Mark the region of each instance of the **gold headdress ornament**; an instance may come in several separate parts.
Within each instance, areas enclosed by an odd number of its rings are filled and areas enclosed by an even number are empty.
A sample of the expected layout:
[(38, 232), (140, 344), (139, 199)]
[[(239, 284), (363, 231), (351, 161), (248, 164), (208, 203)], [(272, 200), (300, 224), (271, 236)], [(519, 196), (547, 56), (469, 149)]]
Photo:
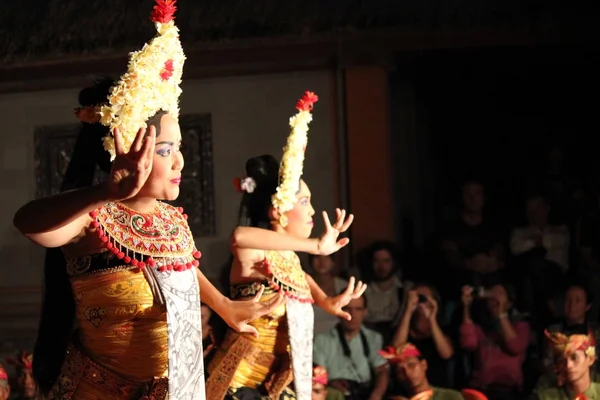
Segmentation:
[(104, 138), (104, 148), (111, 154), (111, 161), (116, 157), (112, 132), (117, 127), (123, 138), (124, 149), (128, 151), (139, 129), (146, 126), (146, 121), (159, 111), (163, 110), (178, 120), (179, 112), (178, 100), (181, 93), (180, 85), (185, 57), (179, 38), (179, 29), (174, 25), (175, 0), (157, 0), (150, 18), (155, 24), (158, 34), (139, 51), (131, 53), (128, 70), (111, 90), (108, 100), (108, 104), (76, 109), (76, 114), (84, 123), (101, 123), (110, 128), (111, 133)]
[[(288, 211), (292, 210), (296, 201), (296, 195), (299, 188), (299, 184), (303, 171), (303, 165), (307, 143), (308, 125), (312, 120), (312, 116), (311, 112), (314, 104), (318, 101), (318, 96), (308, 90), (302, 98), (297, 101), (296, 108), (298, 111), (297, 115), (291, 117), (289, 122), (291, 129), (280, 165), (279, 174), (279, 185), (276, 192), (272, 197), (272, 205), (282, 215)], [(282, 220), (285, 220), (285, 215), (280, 222), (283, 226), (288, 225)]]
[(593, 335), (576, 334), (568, 336), (559, 332), (555, 332), (551, 333), (545, 330), (545, 334), (555, 354), (563, 356), (567, 356), (579, 350), (583, 351), (588, 356), (596, 357), (595, 341)]

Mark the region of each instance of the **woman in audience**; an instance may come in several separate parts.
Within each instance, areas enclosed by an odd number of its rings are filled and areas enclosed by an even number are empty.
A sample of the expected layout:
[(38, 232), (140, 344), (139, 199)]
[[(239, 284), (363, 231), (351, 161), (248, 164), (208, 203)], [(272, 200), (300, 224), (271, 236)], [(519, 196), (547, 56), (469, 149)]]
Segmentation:
[(528, 322), (519, 319), (513, 306), (515, 299), (513, 294), (504, 284), (496, 284), (482, 293), (478, 293), (485, 306), (479, 315), (472, 315), (472, 306), (474, 298), (473, 288), (469, 286), (463, 287), (461, 299), (463, 306), (463, 321), (460, 327), (460, 344), (463, 349), (475, 352), (473, 371), (470, 386), (483, 392), (492, 400), (510, 400), (519, 398), (523, 382), (522, 367), (530, 340), (530, 326)]

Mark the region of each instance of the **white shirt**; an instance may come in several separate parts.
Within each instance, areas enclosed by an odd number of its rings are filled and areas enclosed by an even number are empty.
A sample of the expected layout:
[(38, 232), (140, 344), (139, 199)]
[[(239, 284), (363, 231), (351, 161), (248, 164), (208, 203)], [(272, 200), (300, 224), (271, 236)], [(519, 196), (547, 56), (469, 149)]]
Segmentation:
[(512, 255), (519, 255), (533, 249), (536, 245), (536, 238), (540, 237), (544, 248), (547, 250), (546, 259), (554, 262), (558, 264), (564, 273), (568, 268), (570, 236), (568, 229), (564, 224), (557, 226), (549, 226), (542, 230), (536, 227), (528, 226), (514, 229), (511, 233), (510, 242), (510, 247)]

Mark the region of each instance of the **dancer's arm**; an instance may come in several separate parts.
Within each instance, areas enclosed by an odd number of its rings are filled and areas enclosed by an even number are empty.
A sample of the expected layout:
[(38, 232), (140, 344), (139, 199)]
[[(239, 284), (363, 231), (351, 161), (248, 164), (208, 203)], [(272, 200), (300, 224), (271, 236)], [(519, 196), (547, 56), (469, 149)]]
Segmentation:
[(18, 210), (14, 217), (13, 223), (18, 230), (35, 243), (48, 248), (64, 246), (76, 237), (90, 220), (88, 213), (112, 200), (105, 184), (93, 186), (61, 193), (29, 202)]
[(117, 129), (114, 133), (116, 157), (113, 163), (110, 177), (107, 183), (70, 191), (29, 202), (18, 210), (14, 217), (13, 223), (16, 228), (35, 243), (45, 247), (59, 247), (67, 244), (80, 233), (90, 218), (87, 214), (91, 211), (102, 206), (111, 201), (130, 198), (136, 195), (145, 183), (150, 173), (152, 166), (155, 138), (155, 128), (151, 125), (146, 136), (146, 129), (139, 130), (130, 151), (126, 154), (123, 148), (122, 138)]
[(304, 252), (319, 255), (328, 255), (337, 251), (349, 243), (349, 239), (345, 238), (336, 241), (339, 234), (346, 231), (353, 221), (353, 215), (349, 215), (347, 221), (345, 218), (345, 210), (336, 209), (337, 219), (332, 227), (326, 212), (322, 212), (325, 224), (325, 231), (318, 239), (302, 238), (261, 228), (249, 227), (237, 227), (234, 231), (231, 238), (232, 250), (256, 250), (291, 251)]
[(231, 238), (232, 249), (253, 249), (258, 250), (289, 251), (304, 252), (312, 254), (319, 254), (319, 239), (303, 238), (280, 233), (270, 230), (252, 227), (237, 227), (234, 231)]
[(202, 301), (223, 318), (223, 319), (230, 327), (239, 332), (252, 334), (253, 336), (258, 337), (258, 331), (252, 326), (247, 323), (269, 313), (270, 313), (282, 304), (284, 299), (282, 290), (269, 301), (263, 302), (259, 301), (264, 290), (264, 286), (251, 300), (233, 301), (221, 294), (199, 269), (196, 269), (197, 278), (199, 284)]

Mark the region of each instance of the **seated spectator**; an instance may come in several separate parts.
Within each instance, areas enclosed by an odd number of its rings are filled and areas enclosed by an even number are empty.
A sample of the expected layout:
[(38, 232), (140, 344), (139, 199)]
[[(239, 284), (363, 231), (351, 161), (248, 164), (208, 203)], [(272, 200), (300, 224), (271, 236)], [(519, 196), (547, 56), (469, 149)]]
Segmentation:
[[(564, 315), (561, 321), (548, 327), (547, 331), (551, 334), (557, 333), (561, 333), (568, 336), (577, 334), (582, 335), (588, 335), (595, 340), (596, 346), (600, 345), (600, 331), (597, 325), (588, 320), (587, 315), (593, 302), (593, 296), (589, 291), (584, 282), (576, 280), (568, 284), (564, 294)], [(549, 341), (543, 340), (544, 346), (543, 369), (543, 373), (540, 377), (536, 386), (536, 390), (540, 390), (547, 387), (552, 387), (557, 385), (557, 377), (555, 373), (554, 350)], [(595, 364), (590, 372), (593, 381), (597, 379), (597, 367)]]
[(416, 284), (408, 293), (407, 305), (400, 324), (395, 333), (392, 343), (393, 348), (398, 348), (409, 342), (413, 343), (427, 361), (428, 380), (432, 385), (440, 387), (449, 387), (448, 374), (448, 360), (452, 358), (454, 351), (451, 341), (440, 326), (439, 319), (439, 297), (434, 288), (426, 284)]
[(382, 399), (387, 389), (389, 378), (387, 363), (377, 352), (382, 349), (383, 340), (380, 334), (363, 326), (363, 322), (367, 311), (367, 301), (363, 296), (357, 299), (351, 300), (344, 310), (352, 316), (350, 321), (343, 319), (336, 327), (325, 333), (316, 336), (313, 348), (313, 362), (326, 368), (329, 379), (329, 386), (339, 390), (349, 399), (373, 400)]
[(528, 223), (526, 226), (514, 229), (511, 234), (510, 241), (510, 247), (512, 255), (520, 255), (538, 249), (542, 252), (544, 257), (549, 261), (559, 265), (563, 273), (568, 270), (570, 234), (568, 228), (564, 225), (551, 225), (549, 220), (550, 208), (543, 195), (535, 194), (526, 198), (526, 215)]
[(463, 287), (461, 299), (463, 304), (463, 321), (460, 327), (460, 344), (463, 349), (475, 352), (473, 371), (469, 386), (483, 392), (490, 400), (519, 398), (520, 393), (523, 383), (523, 376), (522, 367), (530, 340), (530, 328), (529, 323), (518, 319), (516, 311), (513, 307), (514, 301), (514, 296), (504, 285), (498, 284), (477, 295), (481, 297), (479, 304), (485, 305), (481, 312), (472, 314), (471, 308), (474, 298), (473, 288), (468, 286)]
[(502, 245), (502, 230), (484, 214), (484, 209), (486, 200), (484, 186), (478, 181), (466, 181), (461, 189), (461, 209), (457, 219), (442, 228), (440, 248), (448, 266), (458, 269), (464, 268), (464, 262), (466, 257), (477, 249), (484, 248), (489, 248), (492, 254), (502, 259), (504, 254), (504, 249)]
[(555, 288), (559, 285), (563, 275), (568, 270), (569, 250), (569, 231), (565, 225), (551, 225), (549, 221), (550, 208), (543, 196), (536, 194), (528, 198), (526, 202), (527, 226), (514, 229), (511, 234), (510, 241), (510, 247), (513, 258), (514, 275), (519, 284), (518, 289), (521, 302), (521, 309), (532, 313), (536, 327), (543, 328), (556, 317), (554, 307)]
[[(345, 290), (349, 282), (336, 276), (335, 271), (336, 266), (332, 255), (327, 256), (309, 255), (309, 262), (312, 272), (312, 277), (322, 290), (329, 296), (335, 296)], [(314, 305), (314, 335), (326, 332), (333, 328), (340, 321), (337, 317), (325, 311), (320, 307)]]
[(374, 242), (366, 252), (362, 275), (368, 284), (365, 294), (368, 306), (368, 311), (365, 321), (365, 325), (381, 334), (386, 344), (392, 340), (392, 329), (399, 321), (406, 297), (406, 291), (410, 289), (412, 283), (403, 281), (400, 267), (399, 252), (391, 242)]
[(392, 376), (394, 381), (401, 385), (403, 391), (389, 393), (393, 397), (398, 397), (404, 395), (411, 398), (445, 400), (463, 400), (462, 395), (456, 391), (432, 386), (429, 382), (427, 376), (428, 363), (419, 350), (419, 349), (410, 343), (407, 343), (396, 348), (390, 347), (379, 352), (383, 358), (387, 359), (392, 366)]
[(10, 386), (8, 380), (8, 376), (5, 370), (1, 364), (0, 365), (0, 400), (8, 400), (8, 399), (10, 395)]
[(538, 400), (557, 400), (561, 399), (576, 400), (591, 400), (600, 398), (600, 384), (591, 381), (590, 370), (596, 359), (596, 355), (594, 343), (594, 339), (587, 335), (572, 335), (568, 336), (560, 333), (548, 333), (547, 335), (553, 349), (555, 358), (555, 365), (558, 378), (556, 386), (540, 390), (533, 393), (532, 398)]
[(17, 374), (17, 386), (15, 391), (17, 400), (32, 400), (37, 398), (37, 386), (33, 377), (32, 371), (33, 359), (33, 354), (23, 351), (15, 358), (7, 359), (7, 363), (15, 367)]

